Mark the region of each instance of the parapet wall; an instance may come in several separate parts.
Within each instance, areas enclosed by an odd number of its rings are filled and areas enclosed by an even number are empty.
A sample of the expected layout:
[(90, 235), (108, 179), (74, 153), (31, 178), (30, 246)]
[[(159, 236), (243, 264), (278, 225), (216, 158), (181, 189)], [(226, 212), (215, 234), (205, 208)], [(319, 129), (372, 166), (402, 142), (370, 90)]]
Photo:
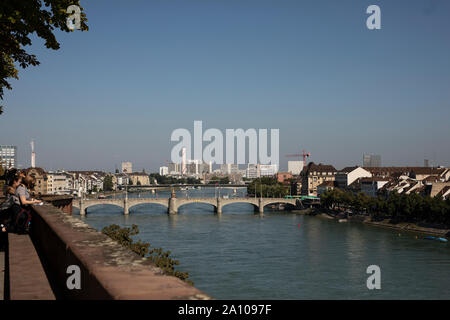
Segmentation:
[[(176, 277), (164, 275), (161, 270), (153, 265), (148, 261), (94, 229), (79, 219), (71, 216), (49, 204), (41, 206), (34, 206), (32, 225), (31, 238), (39, 255), (47, 276), (57, 299), (79, 299), (83, 300), (98, 299), (143, 299), (147, 300), (194, 299), (211, 299), (207, 295)], [(67, 273), (68, 266), (78, 266), (80, 271), (81, 289), (68, 289), (67, 280), (72, 276), (74, 271)]]

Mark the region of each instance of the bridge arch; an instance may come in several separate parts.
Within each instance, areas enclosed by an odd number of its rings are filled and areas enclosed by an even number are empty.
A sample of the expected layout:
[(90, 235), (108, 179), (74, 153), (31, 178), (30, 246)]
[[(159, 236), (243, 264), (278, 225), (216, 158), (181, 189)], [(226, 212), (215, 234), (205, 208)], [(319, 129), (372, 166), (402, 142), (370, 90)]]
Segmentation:
[(244, 204), (251, 205), (253, 208), (255, 212), (259, 211), (259, 204), (257, 204), (253, 202), (251, 202), (245, 199), (241, 199), (243, 200), (238, 200), (230, 202), (224, 202), (222, 205), (222, 210), (226, 207), (231, 205), (238, 204)]
[(297, 206), (297, 201), (293, 199), (274, 199), (272, 200), (265, 200), (263, 203), (263, 209), (267, 206), (273, 204), (284, 204), (290, 206), (288, 207), (296, 208)]
[(194, 199), (182, 199), (181, 202), (179, 198), (178, 201), (179, 201), (177, 204), (177, 210), (179, 213), (180, 208), (184, 207), (184, 206), (196, 203), (199, 204), (212, 206), (214, 208), (214, 212), (218, 211), (217, 210), (217, 202), (214, 198), (213, 202), (212, 200)]
[(147, 201), (149, 202), (139, 202), (128, 204), (128, 208), (130, 215), (132, 210), (138, 210), (141, 208), (146, 208), (147, 212), (153, 213), (163, 211), (167, 214), (168, 208), (168, 204), (163, 202)]
[[(103, 206), (106, 208), (119, 208), (121, 213), (122, 213), (124, 208), (123, 205), (112, 203), (114, 204), (108, 203), (93, 203), (85, 206), (84, 207), (85, 212), (83, 213), (88, 214), (88, 213), (92, 214), (92, 210), (99, 207)], [(81, 212), (80, 213), (81, 215)]]

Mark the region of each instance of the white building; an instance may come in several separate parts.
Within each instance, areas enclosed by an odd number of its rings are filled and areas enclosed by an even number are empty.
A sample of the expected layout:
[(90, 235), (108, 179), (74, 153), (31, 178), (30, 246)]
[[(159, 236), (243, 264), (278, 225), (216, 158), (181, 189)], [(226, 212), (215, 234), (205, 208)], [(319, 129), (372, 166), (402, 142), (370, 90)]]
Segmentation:
[(169, 168), (167, 166), (163, 166), (159, 168), (159, 174), (162, 176), (168, 175), (169, 173)]
[(170, 175), (177, 175), (181, 174), (181, 164), (179, 163), (169, 163), (168, 166), (168, 171)]
[(130, 162), (122, 162), (121, 167), (122, 170), (120, 171), (123, 173), (127, 173), (129, 174), (133, 172), (132, 169), (132, 163)]
[(0, 145), (0, 166), (1, 166), (7, 169), (15, 167), (17, 167), (17, 148), (16, 146), (6, 145)]
[(358, 179), (363, 178), (370, 178), (372, 177), (372, 173), (368, 171), (361, 167), (356, 166), (354, 167), (347, 167), (337, 172), (335, 176), (336, 186), (340, 188), (346, 188)]
[(81, 193), (85, 194), (97, 189), (97, 192), (104, 189), (103, 181), (104, 183), (105, 173), (97, 171), (71, 171), (66, 173), (68, 177), (68, 188), (71, 194), (75, 194), (79, 196)]
[(224, 175), (228, 175), (235, 174), (239, 173), (239, 165), (237, 164), (232, 164), (228, 163), (226, 164), (222, 164), (221, 167), (221, 171)]
[(294, 175), (299, 175), (303, 169), (304, 163), (303, 161), (288, 161), (288, 172), (289, 172)]
[(71, 175), (70, 175), (63, 171), (50, 171), (48, 172), (47, 173), (47, 194), (71, 194), (71, 188), (72, 184), (71, 179), (72, 179)]
[(267, 176), (274, 176), (278, 171), (277, 165), (275, 164), (265, 165), (259, 164), (257, 165), (258, 171), (258, 177)]
[(258, 176), (258, 172), (257, 165), (255, 164), (248, 164), (248, 166), (246, 170), (246, 178), (253, 179), (257, 178)]

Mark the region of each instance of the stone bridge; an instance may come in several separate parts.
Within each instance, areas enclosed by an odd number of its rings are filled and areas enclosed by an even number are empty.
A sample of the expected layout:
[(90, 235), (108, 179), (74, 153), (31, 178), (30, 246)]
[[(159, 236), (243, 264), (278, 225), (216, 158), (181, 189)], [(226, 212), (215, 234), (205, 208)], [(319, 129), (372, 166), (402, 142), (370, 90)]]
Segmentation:
[(298, 208), (302, 206), (301, 200), (297, 199), (273, 198), (191, 198), (134, 198), (112, 199), (80, 199), (73, 200), (73, 207), (80, 208), (80, 215), (84, 216), (86, 213), (86, 209), (95, 205), (114, 205), (123, 208), (125, 216), (129, 214), (129, 209), (140, 204), (159, 204), (167, 207), (168, 214), (174, 215), (178, 213), (178, 210), (181, 206), (192, 203), (203, 203), (213, 205), (215, 213), (222, 214), (222, 210), (224, 206), (235, 203), (248, 203), (253, 205), (256, 213), (257, 211), (261, 216), (264, 211), (264, 207), (271, 204), (287, 204)]

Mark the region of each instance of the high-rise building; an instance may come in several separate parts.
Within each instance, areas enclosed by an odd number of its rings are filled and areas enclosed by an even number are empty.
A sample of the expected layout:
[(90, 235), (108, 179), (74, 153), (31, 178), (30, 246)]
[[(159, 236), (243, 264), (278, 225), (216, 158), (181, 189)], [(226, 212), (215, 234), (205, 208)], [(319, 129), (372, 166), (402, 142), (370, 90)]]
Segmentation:
[(31, 144), (31, 168), (35, 168), (36, 166), (35, 160), (36, 160), (35, 156), (34, 147), (34, 142), (32, 139)]
[(132, 163), (130, 162), (122, 162), (121, 167), (122, 170), (121, 171), (122, 173), (126, 173), (129, 174), (133, 172), (132, 169)]
[(424, 167), (429, 167), (429, 160), (428, 159), (424, 159)]
[(303, 161), (288, 161), (288, 172), (289, 172), (294, 175), (299, 175), (303, 169), (304, 163)]
[(368, 154), (364, 154), (363, 157), (363, 167), (381, 167), (381, 157), (380, 155)]
[(8, 169), (10, 168), (17, 167), (17, 148), (16, 146), (8, 145), (0, 145), (0, 165), (4, 168)]
[(159, 168), (159, 174), (162, 176), (168, 175), (169, 173), (169, 168), (167, 166), (163, 166)]
[(181, 165), (178, 163), (168, 163), (168, 173), (172, 175), (176, 175), (181, 173)]
[(182, 148), (182, 159), (181, 168), (181, 172), (183, 175), (187, 173), (187, 169), (186, 164), (187, 164), (186, 157), (186, 148)]

